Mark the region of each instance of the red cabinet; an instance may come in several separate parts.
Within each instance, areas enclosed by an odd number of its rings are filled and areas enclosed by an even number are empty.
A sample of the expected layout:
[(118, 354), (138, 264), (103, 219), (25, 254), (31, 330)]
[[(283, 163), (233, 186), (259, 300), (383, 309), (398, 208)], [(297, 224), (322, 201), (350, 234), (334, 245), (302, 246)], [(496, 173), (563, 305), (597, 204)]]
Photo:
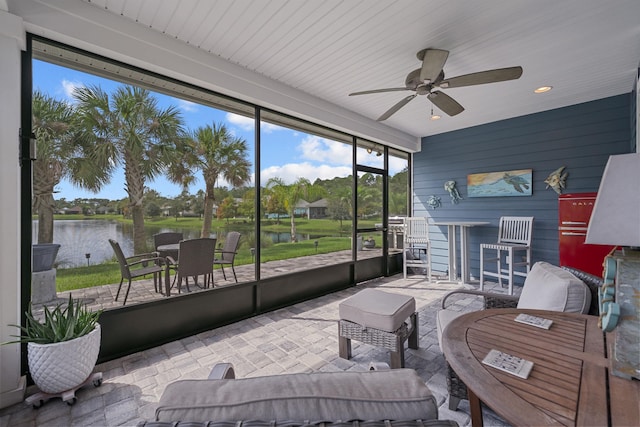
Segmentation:
[(604, 259), (611, 251), (614, 246), (585, 244), (586, 234), (590, 218), (595, 202), (597, 193), (580, 193), (564, 194), (559, 196), (559, 260), (561, 266), (570, 266), (598, 276), (602, 276)]

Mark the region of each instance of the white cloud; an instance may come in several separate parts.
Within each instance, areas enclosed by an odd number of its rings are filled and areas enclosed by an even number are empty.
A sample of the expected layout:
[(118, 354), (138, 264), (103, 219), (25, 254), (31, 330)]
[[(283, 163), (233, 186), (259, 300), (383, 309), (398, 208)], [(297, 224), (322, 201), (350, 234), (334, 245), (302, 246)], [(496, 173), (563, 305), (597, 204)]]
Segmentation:
[(389, 156), (389, 176), (393, 176), (398, 173), (407, 168), (408, 164), (407, 160), (392, 156)]
[(185, 100), (179, 100), (178, 106), (182, 111), (189, 112), (194, 112), (198, 111), (198, 104)]
[(244, 130), (248, 131), (254, 129), (254, 119), (232, 113), (226, 113), (226, 120)]
[(308, 160), (320, 162), (326, 162), (334, 164), (350, 165), (352, 156), (351, 147), (350, 145), (316, 136), (314, 135), (307, 135), (301, 142), (298, 148), (302, 153), (302, 157)]
[(262, 170), (260, 175), (261, 183), (264, 186), (270, 178), (280, 178), (286, 184), (291, 184), (300, 178), (306, 178), (312, 183), (317, 179), (332, 179), (336, 177), (345, 177), (351, 174), (352, 170), (351, 167), (344, 166), (314, 165), (305, 161), (304, 163), (291, 163), (279, 166), (273, 166)]
[(83, 87), (84, 85), (83, 83), (79, 82), (72, 82), (65, 79), (63, 79), (61, 83), (62, 89), (62, 91), (66, 97), (70, 100), (74, 100), (72, 95), (75, 89), (79, 87)]
[[(232, 113), (226, 113), (226, 120), (232, 124), (237, 126), (241, 129), (245, 131), (250, 131), (254, 129), (255, 125), (254, 126), (255, 120), (252, 118)], [(261, 122), (261, 130), (266, 133), (270, 133), (277, 130), (286, 130), (286, 128), (279, 126), (263, 122)]]

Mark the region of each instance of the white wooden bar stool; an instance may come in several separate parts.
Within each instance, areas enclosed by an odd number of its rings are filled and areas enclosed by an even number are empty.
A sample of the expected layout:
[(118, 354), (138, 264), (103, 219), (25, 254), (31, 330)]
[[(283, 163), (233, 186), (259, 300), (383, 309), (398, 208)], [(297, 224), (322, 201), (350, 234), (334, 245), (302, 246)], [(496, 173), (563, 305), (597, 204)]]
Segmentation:
[(431, 263), (429, 233), (429, 225), (426, 217), (406, 217), (404, 221), (403, 270), (403, 277), (407, 279), (407, 272), (408, 268), (414, 268), (418, 269), (425, 274), (427, 281), (431, 282)]
[[(534, 217), (501, 217), (499, 225), (498, 240), (496, 243), (485, 243), (480, 245), (480, 290), (483, 290), (484, 282), (484, 276), (496, 277), (500, 286), (503, 286), (503, 280), (508, 280), (508, 294), (513, 296), (513, 281), (514, 275), (526, 278), (531, 268), (531, 252), (532, 226)], [(486, 269), (485, 262), (496, 262), (497, 268), (495, 272)], [(485, 258), (485, 250), (496, 250), (496, 258)], [(507, 269), (502, 268), (503, 259), (507, 265)], [(514, 267), (524, 267), (524, 271), (514, 269)], [(519, 261), (515, 258), (516, 254), (523, 257)]]

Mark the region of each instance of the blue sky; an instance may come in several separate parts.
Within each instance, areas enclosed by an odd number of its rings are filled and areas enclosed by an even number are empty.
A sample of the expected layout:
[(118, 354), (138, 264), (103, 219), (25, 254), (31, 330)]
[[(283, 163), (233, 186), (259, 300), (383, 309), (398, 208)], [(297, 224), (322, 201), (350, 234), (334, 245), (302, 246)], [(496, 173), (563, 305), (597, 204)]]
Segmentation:
[[(316, 178), (326, 179), (348, 176), (351, 172), (351, 153), (348, 145), (316, 136), (269, 124), (263, 124), (261, 128), (262, 155), (261, 160), (261, 179), (263, 184), (272, 177), (279, 177), (289, 184), (302, 176), (313, 182)], [(254, 120), (246, 117), (226, 112), (184, 100), (154, 93), (162, 109), (172, 105), (178, 107), (182, 113), (186, 128), (192, 129), (209, 124), (224, 122), (236, 136), (245, 139), (248, 144), (252, 166), (252, 186), (254, 179), (253, 158), (254, 146)], [(98, 85), (104, 90), (110, 93), (123, 83), (120, 83), (34, 59), (33, 68), (33, 88), (58, 99), (73, 103), (72, 92), (75, 87), (86, 85)], [(79, 198), (105, 198), (113, 200), (126, 198), (123, 170), (119, 169), (113, 175), (110, 183), (97, 194), (74, 186), (64, 179), (56, 188), (55, 199), (65, 198), (70, 201)], [(174, 197), (181, 193), (181, 187), (161, 177), (146, 185), (166, 197)], [(194, 194), (200, 189), (204, 189), (204, 185), (200, 179), (189, 187), (189, 193)], [(392, 175), (404, 167), (406, 163), (391, 161), (390, 167)], [(373, 158), (373, 166), (382, 167), (382, 157)], [(226, 182), (219, 182), (218, 186), (226, 186)]]

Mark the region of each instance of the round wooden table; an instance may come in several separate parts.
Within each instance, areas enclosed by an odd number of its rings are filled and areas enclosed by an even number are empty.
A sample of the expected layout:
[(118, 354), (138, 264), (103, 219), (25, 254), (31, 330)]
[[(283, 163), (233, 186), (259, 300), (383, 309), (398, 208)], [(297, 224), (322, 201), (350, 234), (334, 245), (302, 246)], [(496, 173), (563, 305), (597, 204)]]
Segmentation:
[[(443, 335), (443, 350), (446, 360), (468, 388), (473, 426), (482, 426), (481, 401), (512, 425), (640, 425), (638, 398), (640, 394), (640, 382), (622, 379), (608, 373), (604, 335), (597, 325), (599, 317), (577, 314), (536, 310), (492, 309), (468, 313), (453, 320), (446, 328)], [(481, 362), (492, 348), (534, 362), (529, 378), (523, 379), (486, 365)], [(549, 330), (515, 322), (515, 317), (522, 312), (553, 320)]]

